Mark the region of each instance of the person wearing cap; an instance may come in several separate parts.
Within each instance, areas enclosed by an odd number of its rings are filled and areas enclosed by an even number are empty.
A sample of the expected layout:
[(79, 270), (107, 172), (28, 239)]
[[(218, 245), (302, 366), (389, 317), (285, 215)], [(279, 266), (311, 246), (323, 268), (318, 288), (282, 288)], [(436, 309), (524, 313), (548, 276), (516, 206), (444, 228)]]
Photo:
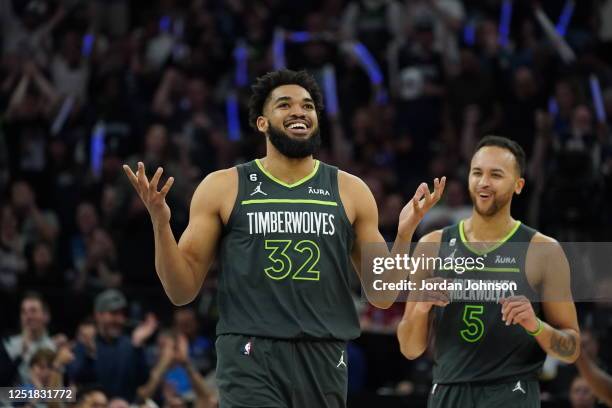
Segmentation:
[(153, 334), (157, 327), (157, 321), (154, 315), (148, 315), (144, 321), (133, 330), (131, 337), (124, 333), (126, 321), (125, 310), (128, 304), (124, 295), (116, 289), (108, 289), (98, 295), (94, 302), (94, 317), (97, 331), (81, 336), (74, 350), (75, 360), (68, 367), (68, 373), (70, 380), (79, 384), (100, 384), (102, 388), (109, 397), (120, 397), (132, 402), (135, 396), (135, 390), (148, 379), (148, 371), (143, 346), (147, 339)]

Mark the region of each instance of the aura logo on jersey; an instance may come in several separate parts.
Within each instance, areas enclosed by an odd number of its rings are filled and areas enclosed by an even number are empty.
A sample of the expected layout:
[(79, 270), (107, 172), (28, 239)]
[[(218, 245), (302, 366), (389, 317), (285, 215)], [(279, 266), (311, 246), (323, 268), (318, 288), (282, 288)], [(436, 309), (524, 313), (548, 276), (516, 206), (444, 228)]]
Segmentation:
[(505, 256), (496, 255), (495, 259), (495, 263), (498, 264), (516, 264), (516, 259), (515, 257)]
[(308, 188), (308, 193), (311, 194), (315, 194), (319, 195), (330, 196), (330, 192), (327, 190), (319, 188), (314, 188), (310, 186)]

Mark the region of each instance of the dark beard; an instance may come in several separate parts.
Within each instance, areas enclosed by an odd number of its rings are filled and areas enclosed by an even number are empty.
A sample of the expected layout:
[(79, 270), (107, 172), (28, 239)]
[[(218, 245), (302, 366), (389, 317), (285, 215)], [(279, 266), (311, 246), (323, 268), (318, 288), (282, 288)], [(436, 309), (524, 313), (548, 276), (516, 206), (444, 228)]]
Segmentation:
[(476, 196), (470, 193), (470, 197), (473, 204), (473, 207), (478, 214), (484, 217), (491, 217), (498, 213), (502, 207), (506, 206), (507, 200), (505, 203), (502, 196), (500, 199), (494, 199), (491, 205), (485, 210), (480, 209), (477, 204), (477, 200)]
[(314, 129), (310, 137), (304, 140), (295, 139), (286, 134), (283, 130), (277, 128), (271, 125), (268, 130), (267, 136), (274, 147), (284, 156), (294, 159), (303, 158), (313, 155), (317, 150), (321, 144), (321, 140), (319, 128)]

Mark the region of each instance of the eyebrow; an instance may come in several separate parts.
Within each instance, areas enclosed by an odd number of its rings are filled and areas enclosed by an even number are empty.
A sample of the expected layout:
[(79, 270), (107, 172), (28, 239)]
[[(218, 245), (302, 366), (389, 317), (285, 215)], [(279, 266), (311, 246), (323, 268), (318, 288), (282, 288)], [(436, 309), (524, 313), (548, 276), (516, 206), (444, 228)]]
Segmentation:
[[(274, 102), (274, 104), (275, 104), (282, 101), (291, 101), (292, 99), (291, 97), (287, 96), (280, 96), (282, 97), (278, 97)], [(302, 100), (303, 102), (307, 102), (314, 103), (314, 101), (310, 98), (303, 98)]]
[[(489, 171), (494, 172), (499, 172), (504, 173), (505, 171), (503, 169), (499, 168), (494, 168)], [(479, 167), (473, 167), (472, 170), (477, 170), (481, 171), (483, 170)]]

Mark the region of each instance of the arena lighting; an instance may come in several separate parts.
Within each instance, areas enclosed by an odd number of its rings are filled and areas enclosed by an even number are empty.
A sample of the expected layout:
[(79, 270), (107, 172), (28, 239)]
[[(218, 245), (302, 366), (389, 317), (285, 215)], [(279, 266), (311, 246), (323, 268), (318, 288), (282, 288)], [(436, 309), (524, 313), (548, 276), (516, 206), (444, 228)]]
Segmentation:
[(362, 43), (358, 42), (354, 42), (351, 47), (353, 54), (358, 58), (361, 63), (362, 67), (365, 69), (372, 84), (377, 85), (381, 85), (383, 80), (383, 76), (381, 71), (379, 67), (374, 58), (368, 50)]
[(375, 99), (376, 103), (382, 105), (388, 103), (388, 96), (383, 87), (383, 75), (381, 70), (376, 61), (367, 48), (361, 42), (352, 42), (349, 49), (359, 61), (361, 65), (365, 70), (370, 80), (376, 91)]
[(606, 114), (604, 106), (600, 84), (598, 79), (595, 74), (591, 74), (589, 78), (591, 94), (597, 118), (600, 123), (606, 123)]
[(238, 141), (241, 137), (239, 115), (238, 103), (237, 96), (235, 91), (229, 91), (226, 100), (226, 108), (227, 124), (228, 134), (229, 140), (234, 141)]
[(246, 86), (248, 81), (248, 53), (247, 48), (243, 40), (239, 40), (234, 50), (233, 55), (236, 64), (235, 68), (234, 83), (236, 87), (240, 88)]
[(170, 17), (168, 16), (161, 16), (159, 22), (159, 30), (162, 32), (167, 33), (170, 31), (171, 21)]
[(575, 3), (573, 0), (567, 0), (564, 6), (556, 26), (556, 30), (558, 34), (562, 37), (564, 37), (566, 33), (568, 26), (574, 11)]
[(283, 29), (277, 28), (274, 33), (273, 44), (273, 61), (274, 69), (278, 70), (282, 69), (286, 67), (285, 50), (285, 33)]
[(323, 72), (323, 86), (325, 98), (326, 109), (328, 116), (335, 116), (339, 113), (336, 79), (335, 70), (333, 66), (328, 64), (324, 67)]
[(87, 34), (83, 36), (82, 43), (81, 52), (83, 57), (88, 57), (90, 56), (93, 49), (94, 42), (96, 37), (92, 34)]
[(302, 31), (294, 31), (296, 32), (291, 32), (288, 34), (287, 41), (293, 42), (296, 43), (304, 43), (312, 40), (313, 36), (308, 32)]
[(51, 133), (53, 136), (57, 136), (63, 127), (73, 108), (75, 99), (74, 96), (70, 95), (64, 101), (51, 127)]
[(548, 17), (542, 10), (541, 8), (535, 8), (534, 13), (536, 18), (548, 39), (550, 40), (560, 56), (566, 64), (573, 62), (576, 59), (575, 54), (571, 48), (564, 39), (565, 38), (561, 37)]
[(469, 47), (474, 46), (474, 45), (476, 41), (476, 24), (471, 20), (464, 26), (463, 33), (463, 40), (466, 45), (471, 46)]
[(558, 104), (554, 96), (551, 96), (548, 101), (548, 111), (550, 115), (554, 117), (555, 116), (558, 114), (559, 110)]
[(105, 125), (103, 121), (99, 121), (95, 126), (92, 134), (90, 145), (90, 166), (92, 173), (95, 178), (100, 178), (102, 171), (102, 165), (105, 147)]
[(510, 27), (512, 15), (512, 0), (504, 0), (502, 4), (501, 11), (499, 29), (499, 43), (502, 47), (506, 47), (508, 45), (509, 41)]

